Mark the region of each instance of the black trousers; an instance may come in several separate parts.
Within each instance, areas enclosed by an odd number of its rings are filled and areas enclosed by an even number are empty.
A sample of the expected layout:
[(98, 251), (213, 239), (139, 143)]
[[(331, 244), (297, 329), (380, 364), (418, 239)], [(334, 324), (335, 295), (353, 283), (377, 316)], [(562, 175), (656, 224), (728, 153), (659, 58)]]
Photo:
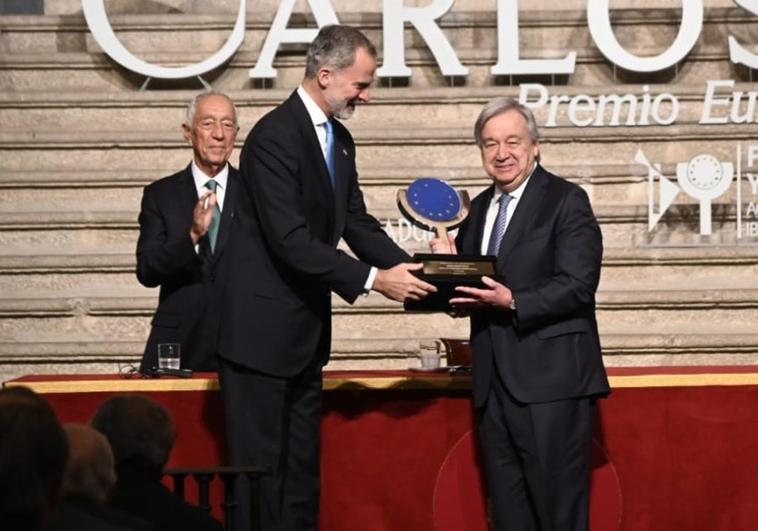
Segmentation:
[(595, 403), (595, 399), (589, 397), (570, 399), (547, 403), (529, 404), (520, 403), (506, 390), (499, 376), (493, 375), (487, 402), (477, 413), (478, 431), (492, 521), (496, 531), (587, 531), (589, 504), (589, 461)]
[[(270, 467), (272, 475), (261, 480), (261, 530), (266, 531), (316, 531), (320, 489), (320, 430), (322, 387), (322, 372), (320, 364), (315, 364), (293, 378), (281, 378), (263, 374), (223, 359), (219, 363), (219, 379), (224, 402), (230, 465), (257, 465)], [(250, 531), (249, 492), (246, 480), (239, 480), (236, 486), (237, 504), (232, 530), (237, 531)]]

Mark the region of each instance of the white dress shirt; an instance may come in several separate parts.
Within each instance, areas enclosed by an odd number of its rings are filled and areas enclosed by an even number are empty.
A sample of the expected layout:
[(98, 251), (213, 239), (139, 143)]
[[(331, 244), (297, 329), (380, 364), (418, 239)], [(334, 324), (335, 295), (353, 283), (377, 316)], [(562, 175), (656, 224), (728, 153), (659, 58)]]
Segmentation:
[(314, 126), (323, 154), (326, 160), (326, 133), (325, 124), (328, 120), (328, 118), (321, 108), (316, 103), (303, 87), (299, 85), (297, 92), (304, 104)]
[[(480, 250), (482, 255), (486, 255), (488, 250), (490, 238), (499, 208), (499, 201), (504, 192), (495, 185), (494, 193), (487, 210)], [(530, 178), (537, 165), (536, 161), (527, 178), (514, 190), (508, 194), (512, 197), (506, 211), (506, 224), (505, 222), (506, 231)]]
[[(220, 211), (223, 211), (223, 207), (228, 180), (229, 168), (227, 163), (222, 170), (213, 178), (218, 184), (216, 191), (217, 200)], [(191, 170), (198, 196), (198, 198), (210, 190), (204, 186), (211, 178), (202, 172), (193, 159), (191, 166)]]

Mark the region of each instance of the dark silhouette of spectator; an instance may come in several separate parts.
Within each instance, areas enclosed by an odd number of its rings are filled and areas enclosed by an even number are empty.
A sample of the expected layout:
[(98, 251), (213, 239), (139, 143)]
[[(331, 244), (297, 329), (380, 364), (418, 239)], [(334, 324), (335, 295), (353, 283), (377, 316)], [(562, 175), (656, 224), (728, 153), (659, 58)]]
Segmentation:
[(50, 531), (157, 531), (156, 526), (109, 505), (111, 494), (116, 482), (116, 474), (113, 454), (107, 439), (100, 433), (87, 425), (75, 424), (65, 424), (64, 429), (69, 443), (69, 456), (63, 481), (62, 498)]
[(65, 434), (51, 406), (42, 398), (28, 388), (15, 386), (0, 389), (0, 525), (4, 531), (38, 531), (47, 530), (58, 501), (68, 453), (68, 446)]
[(91, 423), (92, 427), (104, 434), (110, 443), (115, 457), (117, 479), (111, 501), (112, 505), (155, 524), (163, 531), (222, 531), (220, 523), (198, 508), (187, 503), (167, 489), (161, 482), (163, 469), (168, 460), (176, 435), (174, 424), (167, 410), (152, 400), (140, 395), (126, 394), (110, 398), (99, 407)]

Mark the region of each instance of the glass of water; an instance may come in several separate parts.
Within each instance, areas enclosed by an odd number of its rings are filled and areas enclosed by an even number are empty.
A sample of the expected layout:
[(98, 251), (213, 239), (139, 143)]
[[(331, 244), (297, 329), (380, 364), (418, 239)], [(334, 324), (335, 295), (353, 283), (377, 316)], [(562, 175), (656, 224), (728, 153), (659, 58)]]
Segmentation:
[(180, 365), (181, 347), (179, 343), (160, 343), (158, 346), (158, 365), (159, 369), (180, 369)]
[(438, 340), (420, 341), (418, 356), (420, 360), (420, 369), (423, 370), (433, 371), (439, 369), (441, 365), (441, 341)]

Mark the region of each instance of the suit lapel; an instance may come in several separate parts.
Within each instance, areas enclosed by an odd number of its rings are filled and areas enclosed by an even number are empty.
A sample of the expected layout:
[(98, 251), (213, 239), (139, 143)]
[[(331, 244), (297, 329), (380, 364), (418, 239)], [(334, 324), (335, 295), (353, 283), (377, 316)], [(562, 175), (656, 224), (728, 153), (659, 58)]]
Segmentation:
[(472, 209), (469, 215), (472, 226), (472, 234), (468, 244), (470, 251), (467, 249), (465, 254), (481, 255), (481, 246), (488, 207), (492, 199), (494, 192), (494, 186), (489, 186), (480, 196), (479, 200), (472, 204)]
[(192, 212), (198, 200), (198, 195), (191, 169), (191, 164), (184, 169), (180, 180), (179, 193), (181, 210), (183, 214), (180, 219), (184, 219), (185, 214), (188, 210), (190, 213), (190, 224), (192, 221)]
[(213, 259), (214, 262), (219, 259), (225, 248), (231, 229), (232, 222), (236, 211), (236, 203), (239, 192), (238, 174), (236, 169), (229, 166), (229, 170), (227, 182), (227, 188), (225, 192), (224, 207), (221, 213), (221, 219), (219, 227)]
[(289, 100), (292, 106), (296, 120), (298, 129), (307, 149), (307, 152), (313, 163), (312, 168), (316, 169), (316, 177), (319, 181), (319, 188), (324, 190), (327, 196), (332, 196), (332, 187), (331, 180), (321, 146), (312, 121), (304, 104), (297, 93), (295, 91), (291, 96)]
[[(287, 101), (291, 107), (298, 131), (305, 146), (305, 154), (309, 160), (306, 168), (312, 168), (316, 171), (303, 170), (304, 178), (313, 178), (317, 180), (316, 188), (326, 202), (325, 212), (330, 222), (335, 226), (335, 195), (322, 149), (315, 131), (315, 127), (301, 98), (295, 90)], [(341, 154), (341, 148), (334, 147), (339, 150)]]
[(538, 165), (529, 180), (523, 194), (518, 203), (515, 211), (503, 238), (498, 255), (498, 264), (501, 265), (511, 251), (525, 229), (529, 226), (529, 222), (533, 219), (533, 213), (539, 211), (538, 207), (542, 200), (546, 191), (547, 180), (545, 177), (543, 168)]
[(341, 124), (335, 124), (334, 144), (335, 180), (334, 186), (335, 206), (335, 223), (333, 240), (335, 244), (338, 241), (344, 227), (349, 193), (349, 188), (352, 178), (353, 165), (351, 163), (350, 158)]

